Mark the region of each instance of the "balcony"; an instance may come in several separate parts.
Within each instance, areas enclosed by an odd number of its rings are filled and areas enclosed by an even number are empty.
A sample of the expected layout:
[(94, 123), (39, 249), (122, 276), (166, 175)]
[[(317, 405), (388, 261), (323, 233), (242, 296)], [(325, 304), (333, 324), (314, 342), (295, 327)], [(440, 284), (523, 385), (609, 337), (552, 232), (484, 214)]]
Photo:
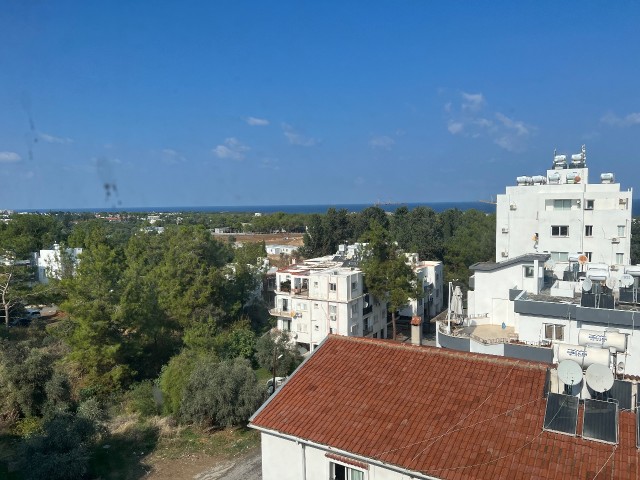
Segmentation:
[(294, 314), (295, 313), (288, 309), (274, 308), (269, 310), (269, 314), (273, 316), (294, 318)]
[(291, 281), (289, 280), (283, 282), (282, 283), (281, 281), (278, 287), (278, 292), (283, 292), (287, 293), (291, 292)]
[(294, 287), (292, 293), (297, 296), (301, 296), (308, 297), (309, 293), (308, 285), (304, 285), (300, 287)]

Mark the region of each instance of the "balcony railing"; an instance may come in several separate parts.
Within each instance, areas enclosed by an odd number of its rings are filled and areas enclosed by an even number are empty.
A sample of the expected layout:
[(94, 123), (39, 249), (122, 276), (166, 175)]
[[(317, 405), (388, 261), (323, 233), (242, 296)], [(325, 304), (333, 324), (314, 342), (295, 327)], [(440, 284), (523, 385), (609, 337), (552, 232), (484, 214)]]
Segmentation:
[(284, 310), (280, 308), (274, 308), (269, 310), (270, 315), (275, 316), (284, 317), (288, 317), (292, 318), (294, 316), (294, 312), (288, 309)]
[(372, 333), (373, 333), (373, 326), (366, 326), (366, 324), (363, 328), (363, 336), (366, 336)]

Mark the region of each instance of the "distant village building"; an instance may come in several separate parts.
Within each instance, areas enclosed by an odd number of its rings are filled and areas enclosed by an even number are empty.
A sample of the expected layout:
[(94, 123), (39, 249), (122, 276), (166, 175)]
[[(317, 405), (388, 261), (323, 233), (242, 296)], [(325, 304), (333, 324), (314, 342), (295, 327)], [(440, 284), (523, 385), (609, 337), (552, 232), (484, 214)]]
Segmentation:
[(293, 245), (269, 244), (264, 246), (268, 255), (278, 255), (282, 254), (287, 255), (291, 255), (299, 249), (299, 246)]
[(80, 248), (67, 248), (63, 253), (59, 244), (54, 244), (53, 249), (47, 250), (41, 250), (34, 254), (38, 281), (42, 283), (48, 283), (50, 279), (60, 279), (65, 272), (64, 268), (76, 268), (80, 260), (80, 255), (84, 249)]

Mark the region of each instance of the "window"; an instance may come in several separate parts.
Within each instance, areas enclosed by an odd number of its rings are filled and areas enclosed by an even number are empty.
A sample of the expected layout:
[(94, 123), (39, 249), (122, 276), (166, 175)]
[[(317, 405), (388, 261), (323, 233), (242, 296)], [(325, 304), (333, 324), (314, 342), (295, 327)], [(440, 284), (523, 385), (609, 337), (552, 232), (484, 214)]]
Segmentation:
[(618, 225), (617, 229), (618, 233), (618, 237), (624, 237), (625, 235), (625, 225)]
[(588, 237), (592, 237), (593, 235), (593, 226), (591, 225), (585, 225), (585, 236)]
[(594, 200), (585, 200), (585, 210), (593, 210), (594, 208)]
[(332, 314), (336, 314), (337, 312), (337, 306), (335, 305), (330, 305), (329, 308), (329, 312)]
[(344, 465), (338, 464), (331, 462), (331, 480), (364, 480), (364, 473), (363, 471), (348, 467)]
[(337, 291), (337, 284), (335, 283), (329, 283), (329, 287), (330, 291)]
[(592, 252), (584, 252), (584, 254), (587, 258), (588, 262), (591, 262), (592, 260)]
[(551, 235), (554, 237), (568, 237), (569, 235), (569, 226), (552, 226), (551, 229)]
[(545, 340), (554, 341), (552, 340), (560, 341), (564, 341), (564, 325), (544, 324), (544, 330)]
[(282, 323), (282, 327), (283, 331), (291, 331), (291, 320), (289, 319), (283, 319)]
[(358, 303), (356, 302), (352, 304), (351, 308), (351, 312), (352, 316), (358, 315), (357, 314), (358, 308)]
[(523, 271), (524, 277), (529, 278), (533, 278), (534, 276), (534, 267), (532, 266), (523, 266)]
[(351, 288), (352, 290), (356, 290), (358, 285), (357, 282), (358, 281), (353, 281), (355, 282), (351, 282)]
[(318, 309), (319, 308), (319, 304), (318, 303), (314, 303), (314, 309)]
[(555, 200), (554, 201), (554, 210), (570, 210), (571, 208), (571, 200), (569, 199), (557, 199)]
[(557, 262), (567, 262), (568, 260), (568, 252), (552, 252), (554, 251), (550, 252), (551, 258), (553, 260)]
[(616, 253), (616, 264), (621, 265), (625, 264), (624, 263), (624, 253)]

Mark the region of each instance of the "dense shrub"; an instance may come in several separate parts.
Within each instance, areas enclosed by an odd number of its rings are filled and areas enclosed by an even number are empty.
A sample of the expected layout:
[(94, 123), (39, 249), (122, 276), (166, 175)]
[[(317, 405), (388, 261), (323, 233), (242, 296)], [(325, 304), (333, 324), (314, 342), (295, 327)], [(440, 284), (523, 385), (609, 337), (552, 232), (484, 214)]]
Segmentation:
[(125, 395), (125, 409), (130, 413), (138, 413), (142, 416), (146, 417), (160, 414), (161, 406), (161, 402), (158, 401), (155, 391), (158, 388), (154, 386), (152, 381), (149, 380), (133, 385)]
[(180, 405), (183, 396), (183, 392), (196, 363), (196, 354), (188, 350), (183, 350), (181, 353), (171, 358), (168, 364), (163, 367), (160, 376), (159, 384), (163, 398), (163, 411), (168, 414), (174, 415), (179, 413)]

